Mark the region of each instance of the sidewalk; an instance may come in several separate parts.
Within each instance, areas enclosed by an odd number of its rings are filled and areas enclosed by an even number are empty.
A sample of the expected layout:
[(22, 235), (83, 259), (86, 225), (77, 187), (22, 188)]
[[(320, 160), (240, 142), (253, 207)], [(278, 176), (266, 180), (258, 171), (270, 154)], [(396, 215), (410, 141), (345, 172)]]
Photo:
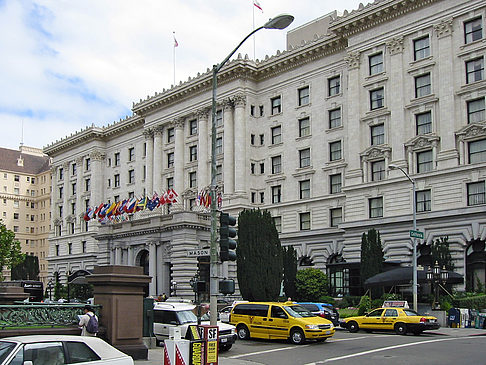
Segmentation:
[[(437, 335), (458, 337), (479, 336), (486, 336), (486, 329), (464, 328), (455, 328), (441, 327), (440, 329), (433, 331), (427, 331), (423, 334), (432, 334)], [(157, 347), (149, 350), (149, 360), (137, 360), (133, 362), (137, 365), (163, 365), (163, 347)], [(257, 365), (258, 363), (243, 360), (235, 359), (228, 359), (223, 357), (219, 357), (218, 362), (221, 365)]]

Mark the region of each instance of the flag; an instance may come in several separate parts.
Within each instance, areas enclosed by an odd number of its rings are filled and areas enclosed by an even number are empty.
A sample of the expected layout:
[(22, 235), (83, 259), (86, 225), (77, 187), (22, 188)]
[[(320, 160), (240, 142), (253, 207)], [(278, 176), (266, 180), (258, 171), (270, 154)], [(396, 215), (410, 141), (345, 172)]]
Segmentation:
[(256, 7), (263, 12), (263, 10), (260, 4), (259, 4), (258, 0), (253, 0), (253, 3), (255, 7)]
[(178, 47), (178, 43), (175, 37), (175, 32), (173, 32), (174, 43), (174, 47)]
[(144, 210), (146, 207), (148, 198), (144, 197), (137, 203), (136, 207), (136, 211)]

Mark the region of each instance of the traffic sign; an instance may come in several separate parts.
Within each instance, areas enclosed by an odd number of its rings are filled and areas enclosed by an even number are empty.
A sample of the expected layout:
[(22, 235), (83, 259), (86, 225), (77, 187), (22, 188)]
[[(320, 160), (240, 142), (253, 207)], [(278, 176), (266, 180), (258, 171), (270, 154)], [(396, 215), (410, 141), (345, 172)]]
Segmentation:
[(424, 233), (420, 231), (412, 230), (410, 230), (410, 236), (411, 238), (415, 238), (424, 239)]
[(205, 256), (209, 256), (210, 254), (210, 249), (208, 248), (209, 249), (204, 249), (188, 250), (187, 253), (187, 257), (194, 257)]

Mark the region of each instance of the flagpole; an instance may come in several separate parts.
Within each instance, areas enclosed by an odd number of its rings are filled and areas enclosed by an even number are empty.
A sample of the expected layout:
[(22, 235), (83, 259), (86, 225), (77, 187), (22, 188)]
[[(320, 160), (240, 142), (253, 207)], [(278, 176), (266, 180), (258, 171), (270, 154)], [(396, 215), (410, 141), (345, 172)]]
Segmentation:
[(176, 86), (176, 45), (175, 30), (173, 33), (174, 38), (173, 51), (173, 78), (174, 80), (173, 85)]
[[(253, 22), (253, 26), (252, 30), (256, 29), (255, 28), (255, 10), (254, 12), (255, 5), (253, 1), (253, 0), (252, 1), (252, 6)], [(255, 33), (253, 36), (253, 52), (254, 50), (253, 60), (256, 60), (256, 48)]]

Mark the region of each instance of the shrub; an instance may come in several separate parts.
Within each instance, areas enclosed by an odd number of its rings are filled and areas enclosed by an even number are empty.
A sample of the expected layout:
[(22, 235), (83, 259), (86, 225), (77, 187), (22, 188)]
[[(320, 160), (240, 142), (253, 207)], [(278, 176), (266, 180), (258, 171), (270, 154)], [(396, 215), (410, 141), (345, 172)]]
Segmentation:
[(358, 312), (358, 316), (364, 315), (367, 311), (368, 313), (371, 308), (371, 302), (370, 298), (366, 295), (364, 296), (362, 296), (359, 305)]
[(462, 298), (457, 298), (453, 300), (452, 305), (457, 308), (467, 308), (472, 309), (481, 310), (486, 308), (486, 295), (478, 295), (474, 296), (470, 296)]

